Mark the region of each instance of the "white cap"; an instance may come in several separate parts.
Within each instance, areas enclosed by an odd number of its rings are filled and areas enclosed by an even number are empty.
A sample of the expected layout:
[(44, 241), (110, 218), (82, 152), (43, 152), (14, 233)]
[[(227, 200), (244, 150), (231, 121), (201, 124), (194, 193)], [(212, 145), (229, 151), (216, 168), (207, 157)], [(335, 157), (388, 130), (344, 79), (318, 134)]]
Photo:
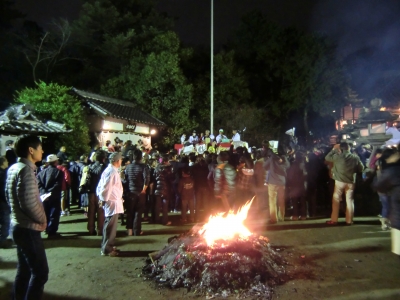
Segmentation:
[(55, 154), (51, 154), (47, 156), (46, 162), (50, 163), (51, 162), (57, 161), (58, 159), (58, 158)]

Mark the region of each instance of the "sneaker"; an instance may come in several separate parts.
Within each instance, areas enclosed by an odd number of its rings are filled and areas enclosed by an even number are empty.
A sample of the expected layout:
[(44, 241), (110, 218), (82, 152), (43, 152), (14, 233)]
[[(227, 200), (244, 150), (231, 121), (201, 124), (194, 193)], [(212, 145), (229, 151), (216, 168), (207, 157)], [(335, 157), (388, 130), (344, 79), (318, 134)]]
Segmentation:
[(386, 231), (387, 230), (391, 229), (390, 222), (388, 219), (389, 218), (380, 218), (381, 226), (382, 230)]
[(66, 212), (65, 211), (61, 211), (60, 216), (66, 216)]
[(58, 233), (51, 233), (50, 235), (49, 233), (47, 238), (50, 239), (55, 239), (62, 238), (62, 235)]
[(101, 256), (105, 256), (116, 257), (119, 255), (119, 252), (114, 250), (110, 251), (112, 252), (106, 253), (101, 251)]
[(292, 216), (290, 219), (294, 221), (297, 221), (298, 219), (298, 217), (296, 216)]
[(326, 221), (327, 226), (328, 225), (332, 225), (333, 226), (338, 225), (338, 222), (334, 222), (330, 220)]

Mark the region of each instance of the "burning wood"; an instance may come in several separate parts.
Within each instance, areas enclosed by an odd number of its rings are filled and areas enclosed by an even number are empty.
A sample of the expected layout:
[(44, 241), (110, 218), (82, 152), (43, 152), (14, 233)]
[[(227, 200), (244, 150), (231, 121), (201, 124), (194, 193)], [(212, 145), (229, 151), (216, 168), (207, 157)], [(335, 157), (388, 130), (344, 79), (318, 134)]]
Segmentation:
[(285, 274), (285, 260), (270, 247), (268, 239), (251, 233), (243, 224), (252, 201), (250, 201), (235, 214), (231, 211), (225, 216), (221, 214), (210, 217), (209, 222), (199, 228), (194, 228), (188, 233), (180, 236), (170, 242), (163, 250), (150, 254), (150, 258), (142, 272), (145, 277), (154, 280), (158, 285), (174, 288), (184, 287), (195, 293), (206, 295), (208, 299), (218, 296), (238, 295), (240, 298), (255, 297), (259, 299), (270, 299), (272, 294), (271, 287), (280, 282), (280, 275)]

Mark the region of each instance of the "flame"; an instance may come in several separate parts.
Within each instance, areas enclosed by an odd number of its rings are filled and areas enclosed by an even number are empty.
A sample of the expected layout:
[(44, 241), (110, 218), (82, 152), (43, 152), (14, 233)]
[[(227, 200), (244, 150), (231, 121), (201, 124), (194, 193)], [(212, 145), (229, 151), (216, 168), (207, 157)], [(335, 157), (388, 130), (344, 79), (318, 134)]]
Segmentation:
[(208, 246), (212, 246), (217, 240), (230, 240), (236, 237), (243, 238), (249, 237), (252, 233), (244, 226), (243, 222), (246, 220), (249, 209), (254, 199), (254, 196), (253, 199), (249, 201), (244, 205), (240, 208), (236, 214), (232, 210), (231, 209), (225, 217), (224, 214), (226, 213), (220, 213), (214, 216), (210, 216), (208, 223), (204, 224), (200, 230), (199, 229), (199, 234), (203, 236)]

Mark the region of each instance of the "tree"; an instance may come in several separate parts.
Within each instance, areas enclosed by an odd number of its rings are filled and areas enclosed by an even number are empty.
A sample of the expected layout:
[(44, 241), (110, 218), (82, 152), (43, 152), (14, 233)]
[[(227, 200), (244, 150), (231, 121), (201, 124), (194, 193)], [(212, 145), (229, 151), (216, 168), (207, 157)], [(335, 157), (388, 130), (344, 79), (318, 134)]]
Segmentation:
[(114, 97), (119, 97), (125, 99), (132, 99), (141, 108), (167, 123), (169, 130), (170, 137), (166, 142), (170, 144), (177, 140), (180, 135), (187, 130), (195, 127), (196, 123), (189, 118), (189, 113), (192, 106), (192, 86), (187, 81), (180, 67), (180, 42), (177, 36), (173, 31), (156, 33), (152, 40), (142, 45), (142, 51), (133, 51), (129, 64), (123, 67), (119, 75), (108, 80), (106, 84), (102, 86), (102, 93)]
[[(108, 0), (89, 0), (84, 3), (78, 19), (72, 23), (73, 31), (73, 45), (83, 62), (77, 68), (75, 77), (81, 88), (89, 89), (96, 92), (100, 91), (100, 87), (106, 83), (108, 79), (118, 76), (122, 68), (129, 64), (134, 51), (141, 51), (143, 45), (146, 41), (150, 41), (161, 31), (165, 32), (172, 27), (172, 20), (158, 13), (155, 9), (153, 0), (118, 0), (114, 1)], [(83, 82), (85, 86), (81, 86)]]
[(22, 33), (19, 34), (21, 46), (18, 47), (19, 51), (22, 52), (31, 69), (33, 82), (40, 80), (48, 81), (51, 71), (66, 60), (75, 59), (65, 52), (65, 49), (68, 45), (71, 35), (71, 28), (68, 20), (64, 19), (61, 19), (57, 21), (55, 20), (49, 25), (48, 30), (44, 31), (34, 22), (24, 22)]
[(15, 103), (31, 104), (39, 116), (45, 119), (49, 119), (57, 122), (64, 123), (68, 128), (73, 130), (71, 133), (59, 134), (56, 139), (56, 147), (59, 148), (62, 144), (68, 148), (68, 152), (75, 155), (81, 155), (89, 152), (89, 132), (85, 114), (81, 102), (73, 96), (68, 93), (71, 88), (54, 83), (47, 84), (41, 81), (36, 84), (36, 88), (26, 88), (18, 92), (15, 98)]
[(297, 112), (303, 116), (304, 132), (309, 132), (308, 124), (309, 114), (312, 111), (322, 114), (327, 114), (340, 107), (345, 102), (346, 89), (348, 79), (341, 62), (336, 55), (336, 48), (327, 38), (318, 34), (311, 34), (303, 32), (295, 28), (282, 28), (270, 22), (260, 12), (252, 12), (244, 17), (241, 24), (231, 45), (237, 52), (237, 60), (249, 78), (252, 99), (256, 101), (257, 107), (264, 108), (270, 118), (281, 123), (288, 117), (290, 112)]
[(25, 70), (26, 71), (25, 65), (20, 62), (23, 62), (23, 58), (19, 52), (15, 51), (15, 47), (17, 40), (14, 34), (14, 30), (13, 25), (25, 16), (23, 14), (14, 8), (14, 1), (4, 0), (0, 0), (0, 83), (1, 81), (0, 90), (0, 109), (6, 108), (12, 100), (12, 96), (15, 90), (25, 86), (26, 80)]
[(348, 81), (343, 67), (336, 54), (336, 48), (329, 41), (326, 37), (315, 34), (298, 33), (297, 48), (286, 63), (282, 61), (281, 76), (284, 81), (282, 92), (282, 101), (280, 104), (285, 111), (298, 111), (302, 112), (304, 129), (307, 134), (309, 133), (308, 119), (311, 111), (317, 112), (321, 115), (333, 115), (334, 111), (338, 110), (346, 104), (346, 100)]

